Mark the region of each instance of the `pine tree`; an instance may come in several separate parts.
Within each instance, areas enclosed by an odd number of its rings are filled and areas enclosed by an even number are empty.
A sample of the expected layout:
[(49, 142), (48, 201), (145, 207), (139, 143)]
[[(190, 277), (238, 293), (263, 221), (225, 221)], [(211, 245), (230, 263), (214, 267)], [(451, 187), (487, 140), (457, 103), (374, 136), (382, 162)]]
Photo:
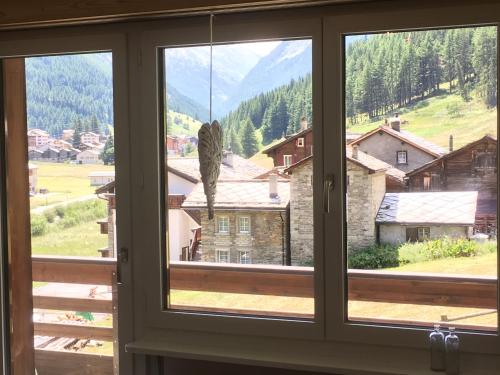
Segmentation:
[(110, 134), (107, 139), (103, 150), (100, 156), (106, 166), (107, 165), (114, 164), (114, 139), (112, 134)]
[(248, 118), (242, 126), (241, 140), (242, 146), (242, 150), (244, 157), (248, 158), (254, 155), (258, 150), (258, 144), (257, 139), (255, 133), (255, 128), (251, 121)]
[(81, 120), (78, 118), (77, 118), (73, 125), (74, 134), (73, 135), (72, 144), (73, 148), (77, 149), (80, 147), (81, 141), (81, 134), (83, 130)]
[(231, 128), (229, 134), (229, 145), (232, 152), (236, 154), (241, 155), (243, 151), (241, 143), (239, 138), (238, 135), (233, 128)]
[(93, 114), (90, 120), (90, 131), (96, 134), (100, 134), (100, 125), (98, 120), (96, 116), (94, 115)]

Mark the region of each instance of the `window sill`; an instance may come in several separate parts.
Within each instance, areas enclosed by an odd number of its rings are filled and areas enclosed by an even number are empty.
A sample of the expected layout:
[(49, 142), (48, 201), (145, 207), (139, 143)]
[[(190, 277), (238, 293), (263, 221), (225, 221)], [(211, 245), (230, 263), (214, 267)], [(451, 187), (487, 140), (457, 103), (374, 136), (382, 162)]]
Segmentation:
[[(162, 334), (157, 334), (133, 342), (126, 345), (126, 351), (135, 354), (159, 356), (184, 359), (213, 361), (217, 362), (328, 373), (348, 375), (393, 375), (397, 374), (418, 375), (432, 375), (437, 374), (429, 369), (429, 355), (427, 351), (407, 349), (372, 346), (357, 344), (296, 340), (291, 346), (289, 341), (269, 338), (263, 340), (241, 337), (225, 337), (194, 333), (192, 337), (186, 337), (186, 332), (173, 333), (169, 331)], [(475, 356), (467, 361), (468, 366), (462, 366), (461, 375), (488, 375), (497, 365), (497, 360), (493, 356), (477, 358)], [(364, 358), (360, 362), (360, 353)], [(480, 362), (482, 368), (477, 367)], [(465, 353), (462, 358), (466, 357)]]

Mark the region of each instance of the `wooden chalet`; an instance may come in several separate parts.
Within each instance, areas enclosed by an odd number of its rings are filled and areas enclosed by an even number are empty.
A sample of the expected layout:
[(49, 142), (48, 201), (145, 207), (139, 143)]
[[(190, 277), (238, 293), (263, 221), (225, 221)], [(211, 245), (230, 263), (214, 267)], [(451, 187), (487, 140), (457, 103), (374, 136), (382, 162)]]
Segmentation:
[(409, 191), (415, 192), (422, 191), (478, 191), (478, 202), (474, 232), (481, 233), (496, 234), (497, 198), (497, 170), (496, 166), (497, 154), (497, 139), (488, 134), (480, 139), (470, 143), (463, 147), (451, 152), (412, 171), (407, 174)]

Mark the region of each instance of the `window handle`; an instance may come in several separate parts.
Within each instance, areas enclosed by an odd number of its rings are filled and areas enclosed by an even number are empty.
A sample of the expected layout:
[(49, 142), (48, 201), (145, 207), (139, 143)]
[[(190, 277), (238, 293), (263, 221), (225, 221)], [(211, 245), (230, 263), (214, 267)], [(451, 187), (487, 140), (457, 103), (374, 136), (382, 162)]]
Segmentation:
[(334, 190), (335, 186), (335, 179), (333, 174), (332, 174), (325, 176), (324, 185), (324, 201), (323, 199), (324, 207), (324, 212), (326, 213), (330, 213), (331, 211), (330, 206), (331, 208), (331, 194)]

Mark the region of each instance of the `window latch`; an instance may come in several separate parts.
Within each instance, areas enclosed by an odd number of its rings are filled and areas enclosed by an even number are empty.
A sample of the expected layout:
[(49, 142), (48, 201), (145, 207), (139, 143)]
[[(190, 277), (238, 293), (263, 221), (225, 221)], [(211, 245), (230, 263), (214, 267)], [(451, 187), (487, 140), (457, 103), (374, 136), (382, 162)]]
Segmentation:
[(334, 190), (335, 186), (335, 179), (333, 174), (332, 174), (325, 176), (324, 185), (324, 192), (323, 190), (324, 196), (323, 202), (324, 206), (324, 212), (327, 213), (331, 213), (331, 194)]
[(128, 248), (120, 248), (117, 253), (117, 257), (116, 276), (118, 286), (123, 284), (122, 280), (121, 271), (122, 264), (124, 264), (128, 263), (129, 257), (129, 255)]

